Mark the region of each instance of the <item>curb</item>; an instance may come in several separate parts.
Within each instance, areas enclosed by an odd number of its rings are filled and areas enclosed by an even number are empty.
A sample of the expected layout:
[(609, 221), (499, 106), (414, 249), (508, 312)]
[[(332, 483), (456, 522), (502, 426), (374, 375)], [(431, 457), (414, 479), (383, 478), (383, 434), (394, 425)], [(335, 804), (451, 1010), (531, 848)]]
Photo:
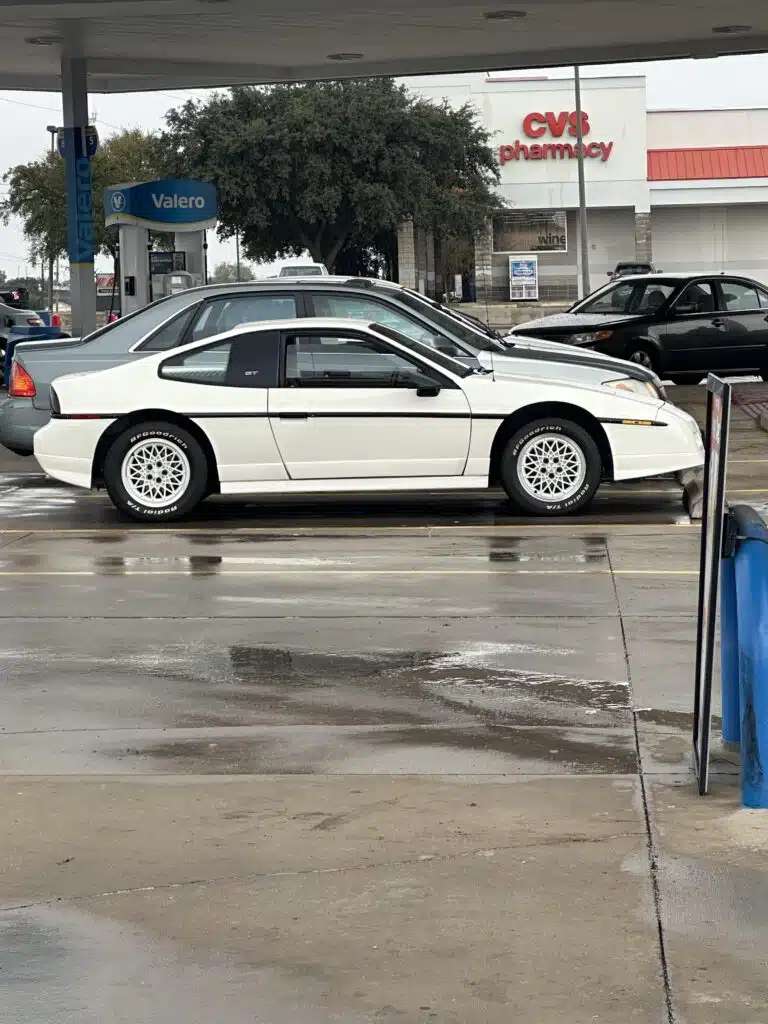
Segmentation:
[(677, 481), (683, 489), (683, 505), (691, 520), (701, 520), (703, 512), (703, 469), (689, 469), (675, 473)]

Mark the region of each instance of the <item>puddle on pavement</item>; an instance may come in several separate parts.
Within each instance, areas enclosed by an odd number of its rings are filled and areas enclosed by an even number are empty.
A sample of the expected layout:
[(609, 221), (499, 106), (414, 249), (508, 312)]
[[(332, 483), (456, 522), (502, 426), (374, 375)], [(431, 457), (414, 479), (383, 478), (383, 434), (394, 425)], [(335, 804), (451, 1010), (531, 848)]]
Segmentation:
[[(315, 1024), (369, 1024), (373, 1017), (329, 1011), (321, 982), (293, 971), (290, 976), (272, 968), (235, 965), (221, 954), (187, 959), (178, 947), (145, 934), (137, 928), (60, 907), (43, 907), (0, 913), (0, 962), (2, 966), (2, 1019), (5, 1024), (163, 1024), (182, 1021), (186, 1024), (240, 1024), (246, 1021), (268, 1021), (272, 1024), (291, 1024), (310, 1020)], [(254, 925), (254, 937), (258, 939), (258, 925)]]
[(218, 734), (215, 739), (178, 739), (132, 747), (114, 747), (108, 753), (115, 759), (137, 758), (156, 765), (163, 772), (172, 767), (182, 774), (310, 774), (336, 772), (343, 774), (442, 774), (555, 773), (580, 774), (632, 774), (638, 771), (634, 743), (631, 731), (606, 733), (577, 729), (511, 728), (494, 726), (462, 728), (409, 727), (403, 728), (358, 729), (341, 733), (320, 729), (298, 730), (282, 736), (271, 731), (247, 737), (228, 737)]
[(566, 538), (487, 538), (489, 551), (488, 558), (490, 562), (560, 564), (585, 564), (608, 563), (607, 537), (600, 535), (588, 535)]

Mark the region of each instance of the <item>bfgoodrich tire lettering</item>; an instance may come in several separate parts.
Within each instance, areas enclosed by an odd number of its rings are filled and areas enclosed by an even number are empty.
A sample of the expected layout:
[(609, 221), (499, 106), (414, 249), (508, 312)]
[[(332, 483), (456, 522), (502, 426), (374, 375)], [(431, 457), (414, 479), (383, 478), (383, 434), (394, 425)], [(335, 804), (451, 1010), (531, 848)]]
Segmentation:
[(574, 422), (558, 418), (546, 418), (529, 423), (519, 429), (508, 441), (501, 460), (501, 479), (509, 498), (524, 511), (537, 516), (557, 516), (577, 513), (591, 501), (600, 483), (602, 471), (601, 459), (598, 447), (589, 432)]
[(208, 467), (205, 454), (196, 439), (186, 430), (170, 423), (148, 422), (129, 427), (114, 440), (106, 456), (104, 468), (105, 487), (113, 503), (123, 514), (137, 520), (156, 522), (178, 519), (190, 513), (206, 494), (208, 483)]

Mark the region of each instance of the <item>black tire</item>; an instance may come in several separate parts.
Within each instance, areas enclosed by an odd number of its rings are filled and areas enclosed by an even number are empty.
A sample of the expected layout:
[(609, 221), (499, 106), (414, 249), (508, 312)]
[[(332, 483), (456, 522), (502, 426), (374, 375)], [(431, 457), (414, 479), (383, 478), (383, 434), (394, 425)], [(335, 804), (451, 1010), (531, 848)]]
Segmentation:
[(658, 355), (650, 346), (640, 343), (632, 343), (627, 346), (622, 356), (623, 359), (636, 363), (657, 374), (659, 373), (659, 364)]
[[(105, 487), (113, 503), (126, 516), (142, 522), (162, 522), (180, 519), (191, 512), (204, 497), (208, 488), (208, 463), (200, 444), (188, 431), (173, 424), (162, 422), (147, 422), (131, 426), (114, 440), (106, 455), (103, 474)], [(161, 504), (143, 503), (135, 494), (128, 491), (123, 480), (124, 463), (133, 449), (142, 442), (150, 442), (156, 439), (158, 443), (167, 443), (171, 466), (187, 476), (186, 485), (182, 477), (179, 485), (181, 489), (163, 505), (161, 496), (156, 499)], [(163, 470), (158, 467), (159, 476), (152, 479), (160, 484)], [(184, 473), (185, 461), (189, 471)], [(177, 453), (174, 459), (173, 448)]]
[[(508, 441), (501, 459), (500, 472), (503, 486), (512, 502), (528, 513), (539, 516), (557, 516), (577, 513), (590, 503), (600, 483), (602, 474), (602, 461), (598, 447), (590, 433), (576, 423), (568, 420), (553, 417), (533, 421), (520, 428)], [(572, 453), (575, 448), (583, 461), (583, 477), (573, 493), (565, 493), (561, 499), (538, 497), (525, 488), (521, 479), (520, 457), (533, 440), (546, 435), (555, 435), (569, 440)], [(560, 473), (558, 462), (553, 467), (553, 472)]]

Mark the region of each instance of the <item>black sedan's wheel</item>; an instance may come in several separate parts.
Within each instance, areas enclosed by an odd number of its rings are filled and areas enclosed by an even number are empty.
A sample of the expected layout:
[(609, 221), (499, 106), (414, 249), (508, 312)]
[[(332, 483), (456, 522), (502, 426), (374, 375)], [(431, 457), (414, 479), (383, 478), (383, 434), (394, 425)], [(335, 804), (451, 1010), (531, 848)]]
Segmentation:
[(206, 457), (200, 445), (189, 432), (170, 423), (155, 422), (135, 425), (127, 429), (115, 439), (106, 456), (104, 470), (104, 479), (107, 492), (118, 509), (129, 517), (142, 521), (166, 521), (180, 518), (189, 513), (205, 496), (208, 478), (208, 467)]
[(599, 449), (590, 434), (578, 424), (560, 418), (547, 418), (530, 423), (519, 429), (508, 442), (501, 460), (501, 477), (503, 485), (510, 499), (524, 510), (535, 515), (553, 516), (577, 513), (590, 502), (600, 483), (602, 467)]
[(623, 356), (624, 359), (637, 364), (655, 373), (658, 373), (658, 359), (656, 353), (652, 351), (649, 347), (642, 345), (630, 345), (626, 350)]

